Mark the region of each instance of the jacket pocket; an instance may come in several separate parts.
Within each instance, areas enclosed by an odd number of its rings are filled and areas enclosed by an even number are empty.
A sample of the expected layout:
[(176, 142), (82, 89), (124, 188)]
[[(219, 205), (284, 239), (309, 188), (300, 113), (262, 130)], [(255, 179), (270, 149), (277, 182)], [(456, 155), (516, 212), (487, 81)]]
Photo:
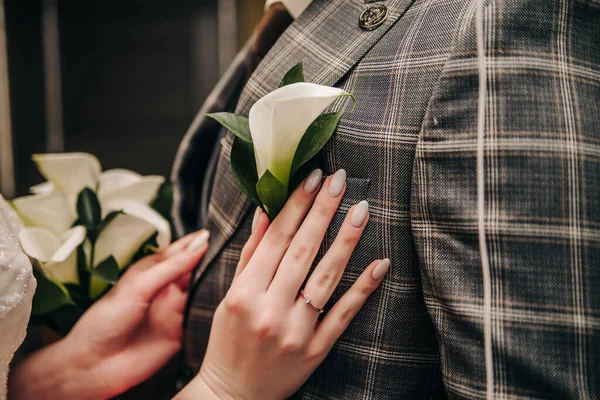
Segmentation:
[[(356, 178), (349, 177), (346, 181), (346, 190), (343, 198), (332, 220), (323, 240), (317, 261), (321, 259), (332, 245), (352, 206), (368, 198), (370, 179)], [(376, 253), (373, 249), (374, 242), (372, 237), (373, 233), (369, 233), (369, 224), (351, 257), (338, 288), (332, 297), (331, 301), (335, 301), (350, 285), (372, 260), (370, 258)]]

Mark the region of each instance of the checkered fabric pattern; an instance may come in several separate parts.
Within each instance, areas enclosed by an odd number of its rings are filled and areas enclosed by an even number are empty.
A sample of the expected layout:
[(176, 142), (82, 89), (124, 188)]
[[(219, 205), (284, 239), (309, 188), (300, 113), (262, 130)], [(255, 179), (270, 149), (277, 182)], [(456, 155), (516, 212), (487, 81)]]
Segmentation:
[[(304, 60), (307, 81), (343, 87), (359, 99), (354, 110), (347, 109), (337, 131), (324, 151), (322, 166), (327, 174), (344, 167), (348, 174), (348, 191), (324, 241), (320, 257), (332, 242), (349, 207), (364, 198), (371, 204), (371, 220), (332, 300), (337, 300), (372, 259), (389, 257), (393, 264), (380, 289), (371, 297), (324, 362), (294, 397), (300, 399), (498, 398), (599, 398), (600, 386), (600, 5), (598, 1), (536, 0), (388, 0), (389, 18), (379, 29), (367, 33), (358, 27), (358, 17), (367, 5), (361, 0), (315, 0), (275, 45), (247, 83), (237, 105), (237, 112), (245, 115), (256, 100), (276, 88), (279, 80), (290, 67)], [(250, 204), (235, 184), (229, 166), (230, 134), (222, 138), (212, 184), (202, 190), (211, 193), (204, 225), (212, 232), (211, 249), (196, 273), (190, 299), (184, 344), (185, 363), (194, 373), (202, 362), (214, 310), (228, 289), (242, 247), (249, 234), (252, 215)], [(178, 186), (197, 184), (180, 180)], [(344, 107), (340, 100), (331, 109)]]

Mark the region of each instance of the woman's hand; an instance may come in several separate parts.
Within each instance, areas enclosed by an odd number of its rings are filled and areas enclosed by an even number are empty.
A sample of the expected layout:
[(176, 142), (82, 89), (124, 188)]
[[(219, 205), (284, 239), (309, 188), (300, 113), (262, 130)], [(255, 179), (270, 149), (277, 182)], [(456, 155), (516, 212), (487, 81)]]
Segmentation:
[(359, 277), (353, 286), (327, 313), (322, 321), (318, 323), (319, 309), (325, 306), (337, 285), (368, 221), (368, 204), (364, 201), (352, 207), (334, 243), (309, 277), (303, 290), (304, 295), (299, 295), (330, 222), (340, 203), (345, 189), (345, 173), (342, 169), (325, 181), (323, 189), (317, 194), (322, 172), (316, 171), (295, 191), (280, 214), (270, 226), (266, 214), (258, 212), (255, 218), (252, 234), (243, 251), (232, 286), (215, 313), (207, 352), (199, 374), (176, 398), (183, 399), (283, 399), (294, 393), (305, 381), (322, 361), (371, 293), (378, 287), (389, 268), (389, 260), (374, 261)]
[(11, 375), (9, 386), (9, 398), (38, 399), (105, 399), (113, 397), (144, 381), (155, 373), (180, 350), (183, 325), (183, 316), (191, 272), (201, 259), (208, 247), (208, 232), (202, 231), (187, 236), (174, 243), (164, 252), (146, 257), (131, 266), (111, 291), (88, 310), (65, 338), (33, 355), (17, 366)]

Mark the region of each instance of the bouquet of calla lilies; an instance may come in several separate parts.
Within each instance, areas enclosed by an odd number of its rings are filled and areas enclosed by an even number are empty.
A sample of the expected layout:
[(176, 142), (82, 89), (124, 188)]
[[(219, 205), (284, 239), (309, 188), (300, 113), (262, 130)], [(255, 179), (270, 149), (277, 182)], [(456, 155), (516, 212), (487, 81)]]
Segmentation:
[(295, 65), (284, 77), (279, 88), (260, 99), (250, 109), (249, 118), (230, 113), (207, 114), (235, 135), (231, 150), (230, 160), (233, 174), (238, 184), (251, 201), (266, 211), (272, 221), (280, 212), (291, 193), (299, 183), (303, 181), (318, 164), (318, 154), (332, 136), (344, 111), (322, 114), (337, 98), (349, 96), (354, 100), (354, 96), (342, 89), (304, 82), (303, 63)]
[(146, 254), (166, 248), (171, 240), (170, 225), (168, 221), (172, 199), (172, 188), (161, 176), (142, 176), (130, 170), (115, 169), (102, 172), (100, 162), (93, 155), (84, 153), (36, 154), (33, 159), (46, 182), (31, 188), (32, 195), (14, 199), (11, 204), (23, 222), (24, 227), (19, 234), (19, 240), (24, 251), (33, 261), (37, 287), (33, 300), (32, 315), (41, 318), (47, 325), (63, 334), (67, 333), (87, 308), (108, 291), (128, 266)]

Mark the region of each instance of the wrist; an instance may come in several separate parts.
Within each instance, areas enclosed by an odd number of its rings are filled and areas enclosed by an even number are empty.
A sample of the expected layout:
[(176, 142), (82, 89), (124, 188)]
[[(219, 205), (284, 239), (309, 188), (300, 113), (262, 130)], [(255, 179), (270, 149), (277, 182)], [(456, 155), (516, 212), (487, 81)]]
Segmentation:
[(86, 363), (84, 358), (77, 355), (65, 340), (62, 339), (40, 350), (24, 360), (12, 369), (9, 378), (9, 399), (38, 399), (73, 398), (93, 400), (97, 397), (90, 396), (89, 386), (90, 382), (88, 378), (89, 367)]
[(252, 395), (249, 390), (245, 390), (235, 385), (236, 380), (233, 376), (223, 379), (221, 375), (203, 367), (187, 386), (176, 396), (174, 400), (195, 400), (200, 398), (204, 400), (263, 400), (266, 398), (261, 395)]
[(194, 399), (213, 400), (225, 400), (225, 398), (218, 395), (204, 379), (199, 375), (198, 375), (190, 381), (182, 390), (181, 392), (177, 394), (173, 400), (190, 400)]
[(58, 345), (53, 349), (61, 361), (57, 367), (67, 369), (65, 374), (67, 381), (64, 385), (66, 391), (72, 394), (74, 398), (90, 400), (100, 399), (104, 399), (112, 397), (112, 392), (109, 392), (109, 385), (99, 377), (96, 371), (97, 367), (101, 364), (99, 359), (95, 357), (93, 352), (89, 351), (87, 347), (75, 341), (68, 335), (55, 345)]

